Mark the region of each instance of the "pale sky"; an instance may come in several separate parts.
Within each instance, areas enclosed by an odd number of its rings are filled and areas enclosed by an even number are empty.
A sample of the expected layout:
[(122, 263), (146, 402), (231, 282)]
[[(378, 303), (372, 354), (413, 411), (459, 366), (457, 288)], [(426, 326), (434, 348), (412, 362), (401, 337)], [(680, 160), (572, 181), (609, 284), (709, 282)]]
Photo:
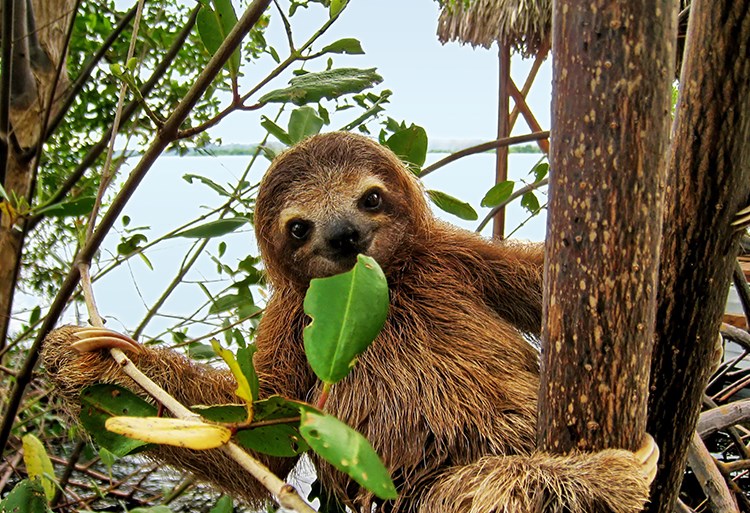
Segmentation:
[[(352, 37), (359, 39), (366, 54), (354, 56), (334, 55), (334, 64), (339, 67), (376, 68), (385, 81), (374, 90), (390, 89), (394, 92), (386, 113), (393, 118), (424, 126), (430, 139), (475, 139), (489, 140), (495, 138), (498, 77), (497, 47), (486, 49), (451, 43), (442, 46), (435, 35), (439, 10), (435, 0), (352, 0), (340, 18), (323, 37), (322, 44), (328, 44), (341, 38)], [(261, 138), (265, 131), (258, 126), (258, 113), (236, 113), (212, 133), (222, 138), (224, 142), (247, 143)], [(549, 112), (551, 80), (549, 59), (540, 72), (528, 100), (542, 128), (549, 128)], [(327, 18), (327, 11), (318, 4), (312, 4), (308, 9), (299, 9), (291, 20), (295, 33), (295, 43), (300, 44)], [(287, 46), (283, 28), (274, 10), (266, 37), (283, 58)], [(511, 70), (518, 87), (522, 85), (531, 62), (514, 57)], [(259, 66), (244, 67), (247, 83), (252, 84), (273, 63), (267, 55)], [(272, 88), (283, 88), (292, 75), (288, 73), (271, 83)], [(307, 70), (322, 70), (325, 66), (325, 58), (318, 63), (309, 63)], [(520, 119), (515, 133), (528, 133), (526, 126)], [(273, 110), (263, 111), (270, 116)]]

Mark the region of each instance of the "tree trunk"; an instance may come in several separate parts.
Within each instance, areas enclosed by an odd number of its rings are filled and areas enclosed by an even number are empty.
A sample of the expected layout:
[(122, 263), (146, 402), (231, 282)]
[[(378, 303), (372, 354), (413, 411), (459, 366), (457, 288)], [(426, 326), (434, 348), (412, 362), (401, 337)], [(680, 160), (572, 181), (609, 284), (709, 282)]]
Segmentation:
[(539, 405), (538, 442), (543, 450), (566, 453), (573, 449), (594, 450), (610, 447), (639, 448), (645, 431), (648, 384), (656, 302), (662, 203), (673, 69), (676, 11), (671, 0), (595, 0), (591, 2), (556, 2), (553, 11), (553, 84), (551, 166), (544, 304), (546, 322), (543, 328), (543, 369)]
[[(11, 128), (10, 133), (17, 143), (8, 145), (8, 158), (5, 164), (5, 175), (4, 188), (8, 193), (24, 199), (31, 205), (34, 193), (36, 164), (33, 156), (33, 149), (42, 133), (42, 128), (58, 63), (64, 58), (62, 54), (75, 0), (36, 0), (32, 2), (36, 32), (21, 35), (27, 39), (35, 34), (44, 53), (26, 52), (27, 68), (34, 70), (35, 86), (34, 96), (29, 105), (11, 110), (10, 115)], [(14, 295), (20, 270), (25, 236), (24, 219), (12, 219), (6, 214), (0, 214), (0, 350), (5, 345), (9, 327)], [(56, 87), (56, 100), (69, 84), (65, 66)], [(33, 12), (24, 10), (14, 11), (14, 15), (21, 14), (30, 16)], [(29, 27), (27, 23), (18, 23), (18, 27)], [(26, 45), (33, 49), (37, 45), (35, 40), (33, 45)], [(20, 39), (14, 34), (14, 43)], [(53, 103), (52, 117), (55, 113), (54, 107)], [(23, 94), (18, 90), (14, 94)], [(32, 155), (27, 153), (31, 149)]]
[(681, 81), (681, 87), (669, 157), (658, 308), (648, 429), (661, 448), (660, 470), (653, 487), (650, 511), (671, 512), (679, 491), (691, 436), (696, 424), (705, 387), (738, 247), (736, 231), (731, 225), (735, 212), (747, 205), (750, 195), (750, 8), (750, 0), (697, 0), (692, 3)]

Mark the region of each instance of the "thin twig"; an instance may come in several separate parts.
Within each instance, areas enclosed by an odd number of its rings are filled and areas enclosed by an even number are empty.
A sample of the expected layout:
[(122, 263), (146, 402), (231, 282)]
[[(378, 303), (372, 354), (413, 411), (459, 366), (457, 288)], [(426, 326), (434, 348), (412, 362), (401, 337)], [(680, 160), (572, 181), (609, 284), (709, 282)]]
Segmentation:
[(422, 169), (418, 177), (423, 178), (434, 171), (454, 161), (464, 157), (498, 148), (550, 138), (550, 131), (540, 132), (504, 138), (476, 145), (454, 153)]

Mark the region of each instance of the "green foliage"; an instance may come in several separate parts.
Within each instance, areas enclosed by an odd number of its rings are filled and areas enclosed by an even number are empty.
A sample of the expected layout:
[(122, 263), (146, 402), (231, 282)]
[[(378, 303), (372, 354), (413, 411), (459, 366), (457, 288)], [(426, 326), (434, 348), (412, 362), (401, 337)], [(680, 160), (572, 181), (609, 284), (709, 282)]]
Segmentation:
[(235, 231), (252, 221), (245, 217), (237, 217), (235, 218), (227, 218), (209, 222), (177, 233), (173, 237), (200, 238), (208, 238), (219, 237)]
[(260, 103), (292, 103), (299, 106), (310, 103), (318, 102), (324, 99), (335, 99), (346, 94), (358, 93), (383, 81), (382, 77), (375, 72), (375, 68), (368, 69), (340, 68), (314, 73), (307, 73), (289, 80), (290, 87), (269, 92), (260, 98)]
[(40, 480), (47, 500), (51, 500), (55, 492), (55, 477), (54, 468), (42, 442), (37, 437), (32, 434), (27, 434), (22, 437), (22, 441), (24, 452), (23, 457), (27, 472), (29, 476), (32, 480), (36, 479)]
[(81, 394), (82, 407), (79, 416), (82, 425), (98, 444), (116, 455), (122, 457), (148, 444), (144, 442), (124, 437), (106, 430), (104, 426), (106, 420), (111, 417), (125, 415), (142, 417), (155, 416), (157, 412), (156, 408), (134, 394), (126, 388), (111, 384), (98, 384), (87, 388)]
[(481, 207), (493, 207), (498, 205), (509, 198), (513, 191), (515, 185), (515, 181), (506, 180), (495, 185), (487, 192), (481, 202)]
[(346, 473), (356, 481), (382, 499), (395, 499), (398, 495), (387, 470), (378, 456), (364, 437), (334, 417), (314, 412), (305, 412), (301, 414), (300, 433), (313, 449), (317, 453), (339, 470)]
[(313, 319), (303, 332), (305, 349), (309, 363), (316, 374), (323, 382), (329, 384), (336, 383), (348, 374), (358, 355), (367, 348), (377, 335), (384, 324), (388, 312), (389, 300), (387, 283), (380, 268), (373, 258), (359, 255), (355, 266), (351, 271), (331, 277), (311, 280), (304, 302), (304, 312)]
[(384, 141), (384, 145), (391, 149), (394, 153), (404, 161), (412, 165), (412, 169), (417, 173), (426, 160), (428, 141), (426, 131), (422, 127), (412, 124), (410, 127), (397, 130), (394, 134)]
[(434, 190), (427, 190), (426, 192), (431, 200), (437, 207), (462, 219), (469, 220), (478, 220), (478, 213), (469, 204), (458, 199), (443, 192)]
[(18, 483), (6, 497), (0, 501), (0, 513), (51, 513), (45, 493), (44, 489), (39, 479), (24, 479)]
[[(209, 54), (213, 56), (231, 31), (237, 23), (237, 17), (231, 0), (199, 0), (200, 6), (196, 22), (197, 27), (201, 40)], [(233, 79), (238, 78), (241, 56), (238, 48), (232, 55), (225, 66)]]

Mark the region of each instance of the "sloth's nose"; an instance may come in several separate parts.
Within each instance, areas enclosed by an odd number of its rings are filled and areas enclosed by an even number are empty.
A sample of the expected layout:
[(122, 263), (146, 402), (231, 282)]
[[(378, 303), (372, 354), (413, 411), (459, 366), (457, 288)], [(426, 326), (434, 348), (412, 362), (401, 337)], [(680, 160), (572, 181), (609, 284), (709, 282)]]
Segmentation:
[(364, 247), (362, 235), (355, 225), (349, 221), (336, 221), (331, 224), (327, 237), (327, 243), (332, 252), (334, 258), (350, 258), (363, 251)]

